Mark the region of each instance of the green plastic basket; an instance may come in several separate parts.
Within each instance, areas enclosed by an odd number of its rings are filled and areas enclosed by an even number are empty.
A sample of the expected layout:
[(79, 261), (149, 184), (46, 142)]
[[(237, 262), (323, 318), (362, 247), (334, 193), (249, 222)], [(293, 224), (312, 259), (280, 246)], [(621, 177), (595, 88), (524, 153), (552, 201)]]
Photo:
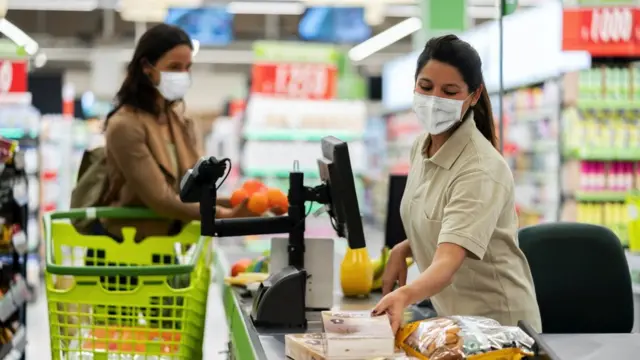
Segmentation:
[[(200, 222), (193, 222), (186, 225), (178, 235), (149, 237), (140, 242), (135, 242), (135, 228), (123, 228), (122, 233), (123, 242), (119, 243), (107, 236), (80, 235), (69, 221), (76, 219), (98, 218), (151, 219), (159, 217), (146, 209), (120, 208), (91, 208), (44, 214), (43, 218), (46, 248), (46, 265), (45, 272), (51, 343), (52, 359), (87, 359), (100, 360), (125, 359), (136, 360), (201, 359), (212, 258), (210, 247), (211, 238), (200, 236)], [(185, 264), (178, 264), (175, 248), (179, 243), (183, 250), (193, 245), (196, 249)]]

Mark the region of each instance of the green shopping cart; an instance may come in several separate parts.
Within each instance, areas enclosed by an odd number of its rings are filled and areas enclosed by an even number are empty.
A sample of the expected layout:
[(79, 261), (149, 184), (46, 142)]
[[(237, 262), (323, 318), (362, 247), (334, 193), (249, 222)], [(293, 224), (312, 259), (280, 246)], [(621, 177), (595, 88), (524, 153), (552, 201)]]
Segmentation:
[(200, 236), (200, 222), (188, 223), (177, 236), (150, 236), (140, 242), (135, 242), (135, 228), (123, 228), (121, 244), (108, 236), (79, 235), (70, 220), (110, 218), (131, 219), (153, 219), (159, 217), (147, 209), (119, 208), (90, 208), (48, 213), (43, 216), (46, 251), (45, 279), (47, 295), (52, 357), (56, 360), (102, 360), (123, 359), (138, 360), (201, 359), (212, 258), (210, 248), (211, 238)]

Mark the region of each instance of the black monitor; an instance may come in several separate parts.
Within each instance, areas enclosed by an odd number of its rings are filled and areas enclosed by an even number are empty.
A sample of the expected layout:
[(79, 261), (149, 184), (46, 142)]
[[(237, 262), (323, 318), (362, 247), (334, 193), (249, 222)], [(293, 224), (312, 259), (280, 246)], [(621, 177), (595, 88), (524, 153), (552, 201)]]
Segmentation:
[(321, 140), (322, 158), (318, 159), (320, 177), (330, 190), (331, 201), (326, 205), (334, 228), (338, 236), (346, 238), (351, 249), (365, 248), (366, 244), (357, 196), (353, 172), (351, 166), (349, 152), (347, 143), (329, 135)]
[(400, 207), (407, 181), (407, 175), (391, 174), (389, 180), (387, 210), (387, 214), (385, 228), (385, 246), (390, 249), (407, 238), (400, 214)]

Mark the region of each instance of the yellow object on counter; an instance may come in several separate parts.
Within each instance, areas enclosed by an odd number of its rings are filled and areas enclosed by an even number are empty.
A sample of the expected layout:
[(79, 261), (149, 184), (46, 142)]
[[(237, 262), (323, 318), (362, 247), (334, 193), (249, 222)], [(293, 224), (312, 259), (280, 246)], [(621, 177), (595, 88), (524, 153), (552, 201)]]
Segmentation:
[(260, 283), (264, 281), (268, 278), (269, 274), (265, 273), (261, 273), (245, 272), (246, 273), (241, 273), (234, 277), (225, 277), (225, 283), (229, 285), (236, 286), (242, 286), (244, 287), (252, 283)]
[(348, 297), (359, 296), (366, 296), (370, 294), (373, 283), (373, 267), (366, 248), (354, 249), (348, 248), (341, 264), (340, 273), (341, 288), (344, 295)]

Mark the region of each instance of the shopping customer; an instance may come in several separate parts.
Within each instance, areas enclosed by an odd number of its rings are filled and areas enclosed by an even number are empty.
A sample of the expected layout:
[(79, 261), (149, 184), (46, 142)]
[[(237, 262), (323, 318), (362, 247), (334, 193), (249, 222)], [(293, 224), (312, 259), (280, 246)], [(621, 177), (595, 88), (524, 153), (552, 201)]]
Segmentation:
[[(165, 235), (179, 232), (182, 223), (200, 219), (199, 204), (183, 203), (178, 196), (180, 179), (185, 172), (194, 165), (200, 156), (200, 140), (194, 123), (181, 115), (184, 110), (182, 101), (191, 84), (190, 70), (192, 63), (192, 43), (188, 35), (179, 28), (162, 23), (149, 29), (140, 39), (127, 69), (126, 77), (116, 96), (116, 108), (105, 121), (106, 147), (107, 185), (104, 197), (108, 206), (123, 207), (147, 207), (170, 221), (146, 220), (126, 221), (106, 218), (100, 223), (109, 234), (120, 234), (123, 226), (134, 226), (137, 230), (137, 238), (153, 235)], [(220, 198), (215, 216), (223, 218), (252, 216), (245, 203), (233, 209), (222, 206), (229, 201)]]
[[(516, 325), (519, 320), (527, 320), (536, 330), (541, 331), (541, 320), (529, 265), (518, 245), (518, 221), (515, 208), (514, 183), (510, 169), (496, 147), (497, 141), (491, 107), (481, 70), (482, 66), (478, 53), (467, 43), (452, 35), (430, 39), (417, 60), (413, 105), (413, 110), (426, 132), (415, 140), (411, 154), (411, 165), (401, 207), (401, 216), (408, 238), (393, 248), (383, 279), (384, 296), (373, 310), (373, 314), (387, 314), (395, 330), (401, 325), (405, 306), (430, 298), (439, 316), (456, 315), (486, 316), (506, 325)], [(421, 273), (415, 281), (406, 285), (407, 269), (405, 258), (414, 257)], [(400, 287), (392, 291), (397, 281)]]

